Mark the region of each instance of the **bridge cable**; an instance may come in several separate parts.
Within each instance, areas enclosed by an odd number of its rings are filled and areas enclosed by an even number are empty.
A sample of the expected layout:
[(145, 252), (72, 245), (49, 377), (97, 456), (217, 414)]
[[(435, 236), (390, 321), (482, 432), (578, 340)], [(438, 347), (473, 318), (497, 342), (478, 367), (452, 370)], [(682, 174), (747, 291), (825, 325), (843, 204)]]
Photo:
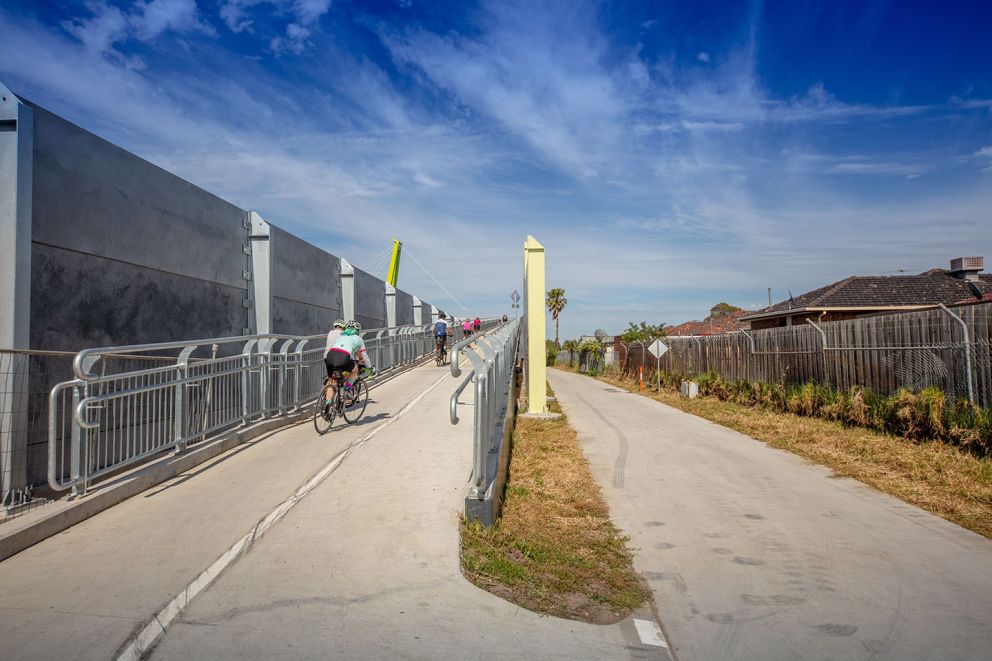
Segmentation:
[(469, 310), (452, 293), (422, 264), (416, 258), (409, 249), (407, 246), (404, 251), (405, 255), (411, 258), (411, 260), (433, 280), (435, 284), (441, 288), (467, 315), (470, 314)]

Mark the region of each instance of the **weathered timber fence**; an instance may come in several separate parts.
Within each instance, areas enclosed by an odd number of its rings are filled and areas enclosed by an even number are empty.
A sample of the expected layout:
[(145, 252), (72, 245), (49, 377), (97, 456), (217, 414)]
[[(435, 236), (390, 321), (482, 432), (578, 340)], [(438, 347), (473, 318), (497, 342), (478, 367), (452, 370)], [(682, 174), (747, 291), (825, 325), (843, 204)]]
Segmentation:
[[(968, 399), (982, 407), (992, 407), (992, 301), (947, 309), (940, 307), (914, 312), (873, 316), (844, 321), (814, 322), (783, 328), (737, 332), (710, 336), (668, 337), (663, 340), (670, 348), (660, 360), (660, 369), (690, 376), (713, 370), (727, 380), (744, 379), (754, 381), (793, 383), (818, 382), (844, 390), (858, 385), (888, 396), (901, 388), (916, 390), (931, 386), (943, 389), (949, 398)], [(655, 369), (657, 362), (641, 342), (618, 345), (618, 364), (627, 375), (643, 366), (646, 372)]]

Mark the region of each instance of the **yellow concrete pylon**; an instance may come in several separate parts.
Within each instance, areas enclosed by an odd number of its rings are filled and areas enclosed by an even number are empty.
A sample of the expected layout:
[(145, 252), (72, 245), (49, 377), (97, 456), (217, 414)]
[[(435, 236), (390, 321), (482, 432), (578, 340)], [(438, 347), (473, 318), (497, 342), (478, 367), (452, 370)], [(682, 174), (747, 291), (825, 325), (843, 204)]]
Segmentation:
[(533, 236), (528, 235), (524, 245), (524, 297), (527, 334), (527, 387), (528, 413), (547, 413), (546, 386), (546, 358), (545, 271), (545, 249)]

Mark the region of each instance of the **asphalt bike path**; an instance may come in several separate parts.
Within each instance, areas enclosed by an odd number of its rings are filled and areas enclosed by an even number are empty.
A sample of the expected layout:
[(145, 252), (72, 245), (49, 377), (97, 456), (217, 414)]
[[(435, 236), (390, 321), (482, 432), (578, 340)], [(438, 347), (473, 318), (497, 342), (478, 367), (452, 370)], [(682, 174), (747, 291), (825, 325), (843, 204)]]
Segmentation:
[[(448, 402), (457, 381), (449, 377), (397, 423), (356, 449), (342, 465), (188, 607), (170, 628), (150, 656), (156, 660), (197, 658), (392, 659), (668, 659), (667, 650), (643, 642), (633, 618), (607, 627), (536, 615), (469, 584), (459, 570), (459, 514), (463, 509), (472, 458), (470, 393), (463, 395), (462, 423), (453, 427), (447, 420)], [(432, 366), (426, 370), (435, 375), (443, 370)]]
[(992, 659), (992, 541), (848, 478), (832, 478), (830, 470), (736, 432), (586, 376), (550, 369), (548, 379), (579, 438), (607, 499), (614, 522), (631, 536), (636, 568), (650, 580), (662, 626), (676, 657), (682, 661), (734, 659), (822, 659), (960, 660)]

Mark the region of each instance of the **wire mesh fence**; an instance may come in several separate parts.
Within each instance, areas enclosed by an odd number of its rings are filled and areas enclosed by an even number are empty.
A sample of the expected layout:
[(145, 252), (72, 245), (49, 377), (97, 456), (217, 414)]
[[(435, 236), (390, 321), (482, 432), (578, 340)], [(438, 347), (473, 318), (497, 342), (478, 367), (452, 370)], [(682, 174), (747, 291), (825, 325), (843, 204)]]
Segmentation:
[(829, 322), (814, 322), (782, 328), (737, 332), (720, 335), (663, 338), (669, 350), (658, 360), (647, 351), (647, 343), (618, 344), (618, 363), (628, 375), (643, 367), (647, 372), (656, 368), (691, 376), (712, 370), (727, 380), (744, 380), (791, 384), (817, 382), (845, 391), (855, 386), (866, 387), (879, 394), (891, 395), (901, 388), (917, 391), (931, 386), (943, 390), (949, 399), (966, 399), (981, 407), (992, 407), (992, 356), (989, 349), (992, 338), (992, 303), (983, 303), (950, 309), (934, 309)]

